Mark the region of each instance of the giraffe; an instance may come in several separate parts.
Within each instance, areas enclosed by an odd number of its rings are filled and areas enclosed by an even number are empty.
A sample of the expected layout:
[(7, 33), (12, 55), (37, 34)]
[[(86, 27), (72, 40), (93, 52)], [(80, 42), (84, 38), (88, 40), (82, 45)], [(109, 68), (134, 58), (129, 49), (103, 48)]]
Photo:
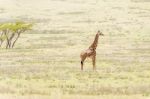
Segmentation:
[(95, 67), (96, 63), (96, 50), (98, 42), (99, 36), (104, 36), (104, 34), (98, 30), (98, 31), (95, 36), (95, 38), (93, 42), (89, 47), (89, 48), (83, 51), (83, 53), (82, 51), (80, 55), (81, 61), (81, 70), (83, 70), (83, 66), (85, 59), (89, 57), (90, 58), (92, 59), (93, 69), (94, 70), (96, 70), (96, 65)]

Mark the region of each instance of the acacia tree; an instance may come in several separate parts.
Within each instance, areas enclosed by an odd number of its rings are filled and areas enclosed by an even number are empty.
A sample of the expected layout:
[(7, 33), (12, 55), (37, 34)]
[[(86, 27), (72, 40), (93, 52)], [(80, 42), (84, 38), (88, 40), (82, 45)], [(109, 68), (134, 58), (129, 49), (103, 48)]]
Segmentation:
[(6, 43), (4, 46), (7, 48), (13, 48), (19, 38), (21, 34), (22, 33), (23, 33), (28, 30), (31, 30), (32, 26), (32, 24), (23, 22), (17, 22), (13, 23), (6, 23), (0, 24), (0, 47), (2, 47), (2, 45), (5, 41)]

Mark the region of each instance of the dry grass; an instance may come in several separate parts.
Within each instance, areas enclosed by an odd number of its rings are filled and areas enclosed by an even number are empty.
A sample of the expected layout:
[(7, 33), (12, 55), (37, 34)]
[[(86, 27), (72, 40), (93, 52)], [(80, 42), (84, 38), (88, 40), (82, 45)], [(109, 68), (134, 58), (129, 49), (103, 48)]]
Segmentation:
[(31, 95), (26, 96), (14, 95), (4, 94), (6, 95), (0, 95), (0, 98), (3, 99), (136, 99), (134, 98), (139, 99), (150, 99), (148, 97), (144, 97), (139, 95), (134, 95), (130, 96), (122, 95), (124, 96), (120, 95), (116, 95), (118, 96), (114, 95), (105, 95), (97, 96), (83, 95), (57, 95), (59, 94), (50, 96), (33, 95), (29, 96)]
[[(98, 98), (107, 99), (131, 99), (135, 98), (140, 99), (148, 98), (150, 94), (150, 54), (150, 40), (149, 35), (150, 27), (149, 29), (150, 21), (150, 8), (149, 3), (142, 0), (140, 2), (133, 0), (128, 0), (124, 1), (120, 0), (115, 1), (111, 0), (69, 0), (56, 0), (58, 1), (50, 0), (24, 0), (20, 1), (16, 0), (0, 0), (0, 8), (2, 11), (0, 18), (0, 22), (3, 22), (19, 20), (27, 21), (35, 23), (33, 30), (22, 35), (16, 45), (18, 45), (13, 49), (6, 50), (4, 49), (0, 49), (0, 99), (15, 98), (24, 99), (28, 97), (32, 99), (40, 97), (44, 99), (57, 96), (55, 91), (59, 90), (62, 99), (78, 99), (100, 99)], [(97, 71), (93, 72), (90, 60), (87, 60), (83, 72), (80, 71), (80, 60), (79, 55), (82, 50), (88, 47), (93, 40), (94, 36), (99, 28), (105, 35), (104, 37), (100, 38), (97, 53)]]

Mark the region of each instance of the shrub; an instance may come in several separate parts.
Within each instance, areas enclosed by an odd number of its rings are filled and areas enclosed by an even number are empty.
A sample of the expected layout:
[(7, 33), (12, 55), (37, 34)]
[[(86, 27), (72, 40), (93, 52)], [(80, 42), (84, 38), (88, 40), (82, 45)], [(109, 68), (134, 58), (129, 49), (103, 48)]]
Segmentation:
[[(20, 37), (21, 34), (28, 30), (32, 30), (31, 29), (33, 25), (29, 23), (21, 22), (16, 22), (14, 23), (4, 23), (0, 24), (0, 47), (2, 47), (2, 45), (5, 46), (6, 50), (8, 48), (13, 48), (17, 41)], [(6, 42), (6, 44), (4, 44), (2, 43)]]

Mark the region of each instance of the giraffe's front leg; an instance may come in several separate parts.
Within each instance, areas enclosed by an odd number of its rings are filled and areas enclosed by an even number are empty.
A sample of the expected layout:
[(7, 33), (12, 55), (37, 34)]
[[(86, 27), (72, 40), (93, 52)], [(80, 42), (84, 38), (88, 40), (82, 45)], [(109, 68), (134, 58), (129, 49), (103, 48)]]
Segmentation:
[(92, 56), (92, 58), (93, 70), (96, 70), (96, 55)]

